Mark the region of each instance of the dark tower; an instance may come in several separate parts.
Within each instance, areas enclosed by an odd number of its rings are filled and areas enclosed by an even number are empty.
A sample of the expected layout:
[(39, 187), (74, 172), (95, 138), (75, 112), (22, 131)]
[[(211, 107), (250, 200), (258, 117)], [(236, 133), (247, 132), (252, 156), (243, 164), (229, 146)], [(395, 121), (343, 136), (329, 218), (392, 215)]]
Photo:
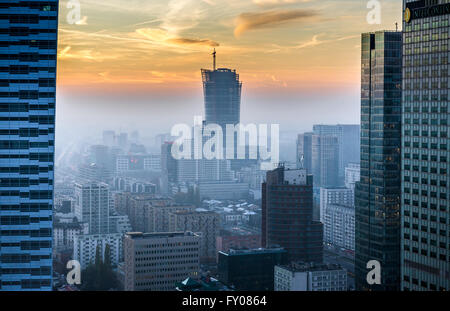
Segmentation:
[[(355, 273), (357, 290), (398, 290), (400, 283), (400, 222), (401, 128), (402, 38), (401, 32), (391, 32), (381, 31), (373, 33), (366, 33), (362, 35), (361, 128), (361, 177), (360, 182), (356, 183), (355, 194)], [(369, 285), (367, 281), (367, 275), (370, 271), (367, 267), (368, 261), (377, 260), (381, 265), (381, 285)]]

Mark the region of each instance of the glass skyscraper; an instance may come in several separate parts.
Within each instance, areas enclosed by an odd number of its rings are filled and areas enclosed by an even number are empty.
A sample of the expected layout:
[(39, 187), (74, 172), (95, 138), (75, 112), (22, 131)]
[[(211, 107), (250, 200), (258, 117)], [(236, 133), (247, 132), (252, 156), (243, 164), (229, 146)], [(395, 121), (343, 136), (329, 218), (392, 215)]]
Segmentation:
[(403, 54), (403, 98), (402, 181), (402, 210), (401, 255), (402, 273), (401, 278), (403, 290), (450, 290), (450, 205), (449, 201), (450, 171), (449, 84), (449, 60), (450, 56), (449, 41), (450, 0), (433, 0), (429, 1), (403, 1), (404, 23)]
[(0, 219), (1, 223), (0, 240), (0, 290), (52, 290), (52, 217), (54, 172), (55, 104), (58, 9), (58, 0), (0, 0)]
[[(401, 106), (402, 56), (402, 33), (381, 31), (373, 33), (362, 34), (361, 110), (361, 175), (360, 182), (356, 183), (355, 198), (355, 277), (357, 290), (398, 290), (400, 286), (400, 215), (401, 135)], [(381, 265), (381, 285), (369, 285), (367, 281), (367, 274), (371, 271), (367, 267), (368, 261), (377, 260)]]
[(202, 69), (202, 75), (204, 91), (205, 113), (205, 120), (207, 124), (214, 123), (222, 126), (224, 131), (227, 124), (237, 125), (240, 121), (240, 112), (241, 98), (242, 82), (239, 81), (239, 76), (235, 70), (221, 68), (212, 70)]

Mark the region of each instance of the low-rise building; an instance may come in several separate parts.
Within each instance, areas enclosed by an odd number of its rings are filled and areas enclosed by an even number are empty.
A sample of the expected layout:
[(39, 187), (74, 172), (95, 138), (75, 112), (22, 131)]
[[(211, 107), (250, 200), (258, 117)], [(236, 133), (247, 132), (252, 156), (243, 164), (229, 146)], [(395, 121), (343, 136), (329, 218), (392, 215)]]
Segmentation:
[(75, 237), (84, 234), (88, 234), (88, 223), (72, 222), (63, 222), (55, 221), (53, 227), (53, 250), (58, 252), (66, 250), (73, 250)]
[(338, 265), (316, 264), (312, 263), (308, 264), (300, 262), (295, 262), (288, 265), (275, 266), (274, 285), (275, 291), (347, 291), (347, 271)]
[(274, 285), (274, 266), (287, 264), (287, 251), (281, 248), (271, 248), (261, 249), (243, 250), (231, 250), (227, 252), (219, 252), (218, 269), (219, 277), (219, 281), (231, 288), (241, 291), (273, 291)]
[(106, 245), (109, 245), (110, 249), (110, 261), (112, 266), (117, 266), (117, 264), (123, 260), (123, 235), (119, 233), (111, 233), (109, 234), (98, 234), (80, 235), (76, 235), (74, 241), (74, 249), (73, 258), (80, 262), (82, 269), (84, 269), (96, 261), (97, 247), (100, 247), (100, 253), (104, 261), (104, 257)]

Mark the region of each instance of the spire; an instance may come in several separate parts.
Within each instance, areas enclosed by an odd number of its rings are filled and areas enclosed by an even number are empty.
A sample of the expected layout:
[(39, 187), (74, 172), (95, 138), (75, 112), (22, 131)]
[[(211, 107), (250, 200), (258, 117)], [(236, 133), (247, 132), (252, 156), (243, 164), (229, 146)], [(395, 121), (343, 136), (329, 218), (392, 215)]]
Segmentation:
[(217, 55), (215, 48), (214, 49), (214, 50), (212, 54), (213, 56), (213, 69), (215, 72), (216, 68), (216, 53)]

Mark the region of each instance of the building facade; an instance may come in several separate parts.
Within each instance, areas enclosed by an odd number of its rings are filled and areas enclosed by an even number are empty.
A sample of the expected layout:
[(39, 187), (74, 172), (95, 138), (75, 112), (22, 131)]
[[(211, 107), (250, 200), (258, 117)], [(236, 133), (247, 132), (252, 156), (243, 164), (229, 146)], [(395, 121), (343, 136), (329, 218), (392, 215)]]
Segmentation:
[(326, 209), (331, 205), (341, 205), (354, 207), (354, 191), (347, 188), (341, 187), (339, 188), (320, 188), (320, 221), (324, 224), (324, 218)]
[(330, 244), (337, 247), (352, 251), (355, 251), (355, 210), (354, 206), (350, 206), (330, 204), (324, 211), (324, 217), (323, 221), (324, 227), (324, 243)]
[(449, 199), (450, 179), (450, 159), (449, 68), (450, 2), (443, 0), (431, 1), (403, 1), (404, 20), (403, 25), (403, 95), (402, 106), (403, 112), (402, 167), (401, 230), (401, 290), (425, 291), (430, 290), (450, 290), (450, 203)]
[(354, 163), (349, 163), (347, 167), (345, 167), (345, 187), (354, 191), (355, 187), (355, 183), (360, 181), (360, 164)]
[[(361, 181), (355, 185), (355, 228), (356, 232), (355, 261), (356, 289), (361, 290), (398, 290), (400, 286), (400, 191), (401, 141), (401, 126), (402, 36), (401, 32), (380, 32), (362, 34), (361, 117)], [(369, 285), (367, 281), (367, 263), (376, 259), (381, 265), (381, 284)]]
[(262, 247), (272, 247), (276, 246), (283, 247), (288, 253), (289, 260), (293, 261), (322, 262), (323, 258), (323, 225), (319, 222), (313, 221), (313, 185), (312, 176), (307, 174), (306, 170), (302, 169), (296, 170), (286, 170), (283, 166), (267, 173), (267, 180), (262, 186), (263, 199), (262, 200)]
[(110, 222), (110, 207), (109, 186), (104, 183), (93, 183), (79, 183), (75, 185), (75, 215), (79, 222), (84, 222), (88, 223), (90, 235), (91, 234), (111, 233)]
[(181, 282), (189, 277), (195, 279), (199, 279), (200, 266), (200, 262), (199, 258), (201, 237), (191, 232), (184, 233), (129, 233), (125, 235), (124, 244), (124, 253), (125, 259), (124, 272), (125, 276), (124, 285), (125, 291), (173, 291), (176, 283)]
[(274, 285), (274, 266), (287, 264), (287, 255), (285, 250), (281, 248), (268, 249), (240, 250), (231, 250), (227, 252), (219, 252), (218, 257), (218, 265), (219, 281), (231, 288), (240, 291), (273, 291)]
[(350, 163), (354, 162), (359, 164), (360, 158), (360, 125), (355, 125), (349, 124), (343, 125), (340, 124), (336, 125), (314, 125), (313, 130), (314, 134), (319, 135), (325, 135), (332, 136), (336, 137), (338, 141), (339, 157), (339, 179), (342, 180), (343, 179), (345, 167)]
[(1, 223), (0, 240), (0, 290), (12, 291), (27, 290), (52, 290), (52, 225), (54, 162), (56, 72), (58, 15), (58, 0), (19, 1), (15, 0), (0, 0), (0, 140), (0, 219)]
[(276, 266), (274, 273), (274, 290), (277, 291), (347, 291), (347, 271), (338, 265), (314, 264), (308, 264), (295, 262), (285, 266)]
[(216, 238), (218, 237), (220, 229), (220, 215), (214, 212), (201, 211), (201, 212), (196, 211), (192, 212), (186, 211), (175, 211), (169, 215), (169, 232), (184, 232), (188, 231), (193, 232), (201, 236), (201, 240), (200, 257), (201, 261), (215, 261), (216, 257)]
[(104, 260), (106, 246), (109, 245), (110, 249), (110, 261), (112, 266), (116, 266), (123, 261), (123, 234), (117, 233), (111, 233), (109, 234), (100, 234), (78, 235), (74, 235), (73, 259), (79, 261), (82, 269), (87, 268), (90, 264), (94, 264), (97, 256), (97, 249), (99, 250), (102, 257), (101, 259)]

